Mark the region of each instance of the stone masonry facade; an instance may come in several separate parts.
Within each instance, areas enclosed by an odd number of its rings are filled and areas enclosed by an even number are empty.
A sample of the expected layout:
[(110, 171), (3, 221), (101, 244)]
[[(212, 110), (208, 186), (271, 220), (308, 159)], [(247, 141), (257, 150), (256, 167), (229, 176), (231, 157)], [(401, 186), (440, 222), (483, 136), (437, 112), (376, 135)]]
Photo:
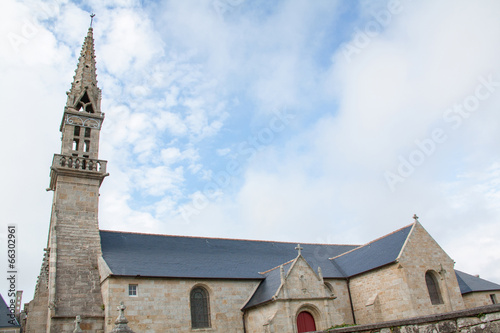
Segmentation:
[(345, 283), (333, 280), (328, 287), (319, 272), (315, 272), (302, 256), (298, 256), (292, 263), (288, 273), (283, 275), (280, 289), (270, 303), (247, 310), (246, 315), (246, 324), (247, 332), (297, 332), (296, 322), (298, 314), (304, 311), (309, 312), (314, 318), (317, 330), (326, 329), (336, 324), (352, 323), (352, 317), (346, 297)]
[[(130, 327), (136, 332), (149, 333), (158, 332), (183, 333), (192, 331), (199, 332), (243, 333), (243, 314), (240, 310), (258, 285), (259, 281), (234, 280), (230, 281), (203, 279), (178, 279), (109, 277), (102, 282), (105, 319), (105, 332), (111, 332), (116, 315), (116, 305), (123, 301), (127, 306), (127, 317)], [(203, 286), (209, 293), (211, 328), (203, 329), (191, 329), (190, 291), (197, 286)], [(129, 296), (128, 292), (130, 284), (137, 285), (137, 296)]]
[(49, 248), (57, 255), (51, 256), (51, 262), (49, 280), (49, 304), (51, 321), (51, 332), (65, 332), (74, 326), (74, 314), (78, 314), (83, 318), (90, 319), (93, 324), (89, 325), (89, 320), (82, 326), (93, 331), (102, 330), (103, 317), (102, 304), (103, 304), (100, 286), (97, 260), (101, 252), (97, 218), (99, 180), (63, 176), (58, 179), (54, 202), (53, 221), (50, 232), (50, 239)]
[[(410, 234), (397, 263), (354, 277), (348, 282), (350, 287), (356, 323), (362, 324), (407, 318), (424, 315), (463, 309), (464, 305), (454, 271), (454, 262), (439, 246), (420, 224), (416, 223)], [(443, 304), (432, 305), (429, 297), (424, 274), (429, 271), (435, 272), (438, 277), (439, 288), (443, 297)]]
[(478, 292), (470, 293), (463, 295), (463, 298), (466, 308), (472, 308), (489, 305), (493, 303), (493, 300), (498, 303), (500, 300), (500, 291), (484, 291), (482, 292)]

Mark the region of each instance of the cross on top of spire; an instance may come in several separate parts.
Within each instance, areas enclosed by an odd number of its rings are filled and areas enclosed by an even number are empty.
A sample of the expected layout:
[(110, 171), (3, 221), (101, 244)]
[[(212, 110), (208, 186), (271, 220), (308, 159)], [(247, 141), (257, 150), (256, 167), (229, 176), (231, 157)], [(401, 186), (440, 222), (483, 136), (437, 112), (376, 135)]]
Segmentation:
[(418, 218), (420, 218), (415, 214), (414, 213), (413, 220), (414, 218), (415, 222), (418, 222)]
[(91, 15), (90, 13), (91, 20), (90, 24), (90, 28), (92, 28), (93, 19), (95, 16), (95, 15), (93, 12)]

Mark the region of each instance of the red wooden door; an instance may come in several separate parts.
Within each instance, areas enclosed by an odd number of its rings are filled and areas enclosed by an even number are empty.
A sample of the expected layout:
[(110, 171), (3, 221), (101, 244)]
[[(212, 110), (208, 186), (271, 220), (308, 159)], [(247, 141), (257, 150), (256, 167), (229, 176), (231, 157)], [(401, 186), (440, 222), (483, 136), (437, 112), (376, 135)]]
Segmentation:
[(316, 329), (315, 322), (313, 316), (308, 312), (304, 311), (300, 313), (299, 314), (297, 318), (297, 323), (298, 333), (311, 332), (316, 331)]

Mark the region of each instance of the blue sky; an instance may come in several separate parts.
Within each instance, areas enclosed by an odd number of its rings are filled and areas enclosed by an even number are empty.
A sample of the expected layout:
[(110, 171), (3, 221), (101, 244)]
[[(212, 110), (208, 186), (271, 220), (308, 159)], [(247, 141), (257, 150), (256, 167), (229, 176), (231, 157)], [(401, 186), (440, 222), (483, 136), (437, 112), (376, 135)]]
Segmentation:
[(26, 291), (25, 302), (31, 298), (46, 242), (52, 196), (46, 189), (52, 156), (60, 150), (59, 126), (66, 97), (89, 24), (89, 12), (95, 12), (94, 31), (99, 86), (103, 90), (102, 110), (107, 114), (101, 134), (100, 158), (107, 160), (110, 174), (101, 187), (99, 221), (101, 229), (170, 234), (308, 242), (362, 244), (411, 223), (413, 214), (457, 263), (456, 268), (500, 283), (500, 156), (499, 152), (500, 58), (500, 4), (496, 1), (266, 1), (228, 0), (143, 2), (130, 0), (102, 1), (5, 1), (0, 4), (0, 61), (3, 128), (1, 135), (5, 157), (2, 167), (4, 226), (0, 232), (4, 241), (7, 222), (16, 222), (19, 230), (19, 288)]

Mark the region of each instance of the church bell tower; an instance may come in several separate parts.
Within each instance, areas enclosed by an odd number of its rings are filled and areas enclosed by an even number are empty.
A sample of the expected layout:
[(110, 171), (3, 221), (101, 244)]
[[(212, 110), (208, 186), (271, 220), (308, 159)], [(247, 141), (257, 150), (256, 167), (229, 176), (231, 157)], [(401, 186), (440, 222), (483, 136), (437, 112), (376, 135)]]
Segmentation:
[(78, 314), (83, 322), (79, 325), (87, 332), (103, 333), (104, 323), (104, 315), (98, 268), (98, 259), (101, 255), (100, 237), (98, 223), (98, 203), (100, 186), (106, 175), (106, 161), (98, 159), (100, 130), (105, 116), (101, 111), (101, 91), (97, 86), (96, 66), (94, 48), (93, 30), (91, 26), (84, 41), (74, 78), (69, 90), (60, 128), (62, 135), (61, 154), (55, 154), (50, 170), (50, 184), (48, 190), (54, 191), (47, 249), (35, 293), (34, 301), (30, 302), (27, 320), (26, 332), (69, 332), (73, 330), (75, 318)]

